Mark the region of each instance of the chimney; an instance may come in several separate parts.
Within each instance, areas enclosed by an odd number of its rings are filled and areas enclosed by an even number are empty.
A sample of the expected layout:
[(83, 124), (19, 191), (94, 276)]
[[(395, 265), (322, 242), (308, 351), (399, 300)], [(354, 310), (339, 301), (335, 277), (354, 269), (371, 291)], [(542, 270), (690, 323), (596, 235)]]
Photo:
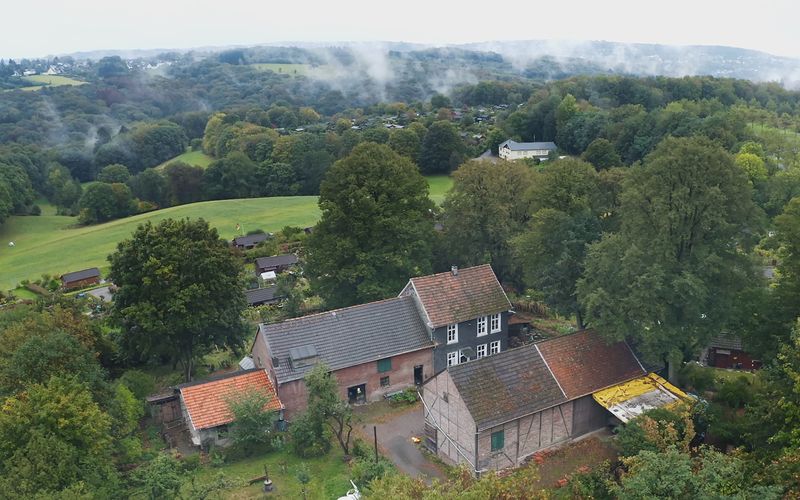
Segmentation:
[(452, 265), (451, 268), (451, 272), (453, 276), (458, 276), (458, 266)]

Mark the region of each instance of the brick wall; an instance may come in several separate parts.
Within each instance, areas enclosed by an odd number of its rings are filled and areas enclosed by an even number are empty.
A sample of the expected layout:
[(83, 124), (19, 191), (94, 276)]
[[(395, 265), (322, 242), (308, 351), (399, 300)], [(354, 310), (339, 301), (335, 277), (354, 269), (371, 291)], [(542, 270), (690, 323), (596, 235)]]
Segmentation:
[[(382, 400), (385, 394), (401, 390), (414, 385), (414, 367), (419, 365), (423, 366), (423, 381), (431, 376), (433, 368), (432, 347), (391, 357), (391, 370), (384, 372), (378, 372), (377, 360), (334, 371), (338, 383), (340, 397), (347, 401), (349, 387), (365, 384), (367, 401), (372, 402)], [(292, 416), (304, 410), (307, 405), (307, 391), (303, 380), (297, 380), (277, 385), (278, 395), (286, 409), (285, 414), (287, 420), (291, 420)], [(383, 388), (380, 383), (381, 378), (389, 376), (389, 386)], [(254, 347), (254, 359), (256, 359), (256, 352)]]

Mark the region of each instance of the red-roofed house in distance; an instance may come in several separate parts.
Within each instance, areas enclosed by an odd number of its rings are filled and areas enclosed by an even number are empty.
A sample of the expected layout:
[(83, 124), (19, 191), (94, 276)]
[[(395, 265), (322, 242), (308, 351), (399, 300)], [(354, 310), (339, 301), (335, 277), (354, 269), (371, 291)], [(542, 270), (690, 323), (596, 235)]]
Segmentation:
[(180, 385), (176, 389), (179, 393), (182, 413), (191, 437), (192, 443), (197, 446), (206, 446), (207, 444), (222, 445), (228, 444), (228, 426), (235, 420), (229, 409), (229, 402), (251, 391), (262, 393), (269, 398), (265, 410), (269, 411), (282, 412), (284, 407), (279, 398), (272, 382), (264, 369), (251, 369), (253, 370), (240, 371), (207, 380)]

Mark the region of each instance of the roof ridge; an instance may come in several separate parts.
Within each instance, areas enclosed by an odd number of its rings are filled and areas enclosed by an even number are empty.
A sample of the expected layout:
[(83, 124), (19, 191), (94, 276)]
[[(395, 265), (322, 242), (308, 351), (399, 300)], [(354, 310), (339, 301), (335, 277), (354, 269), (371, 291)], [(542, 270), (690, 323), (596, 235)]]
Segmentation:
[(174, 386), (175, 389), (180, 390), (191, 387), (208, 383), (216, 382), (259, 371), (266, 371), (262, 368), (252, 368), (245, 370), (238, 370), (231, 372), (215, 375), (202, 380), (188, 382)]
[[(413, 280), (421, 278), (426, 278), (433, 277), (450, 274), (453, 272), (449, 270), (442, 272), (424, 275), (423, 276), (411, 277), (410, 280)], [(491, 264), (487, 263), (481, 264), (464, 268), (459, 268), (458, 271), (459, 273), (483, 267), (490, 267), (491, 269)], [(494, 273), (492, 268), (493, 275)]]
[(268, 326), (288, 323), (324, 315), (340, 311), (362, 307), (391, 301), (401, 299), (410, 299), (410, 297), (402, 296), (397, 296), (370, 302), (343, 307), (320, 312), (294, 318), (289, 318), (277, 323), (259, 323), (259, 327), (264, 326)]
[(544, 363), (553, 379), (556, 383), (563, 394), (564, 398), (569, 399), (560, 383), (558, 379), (553, 372), (544, 356), (541, 353), (537, 344), (533, 344), (537, 352)]

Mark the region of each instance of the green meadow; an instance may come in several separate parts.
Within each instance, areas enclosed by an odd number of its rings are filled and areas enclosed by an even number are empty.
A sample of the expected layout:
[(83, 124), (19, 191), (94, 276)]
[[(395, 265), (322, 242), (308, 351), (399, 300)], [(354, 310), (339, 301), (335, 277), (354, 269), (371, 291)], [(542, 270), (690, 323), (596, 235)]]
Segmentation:
[(68, 86), (82, 85), (87, 83), (66, 76), (58, 75), (33, 75), (22, 77), (26, 81), (36, 84), (28, 87), (22, 87), (21, 90), (32, 91), (40, 89), (44, 86), (53, 86), (51, 87), (70, 85)]
[(198, 167), (205, 168), (213, 162), (214, 158), (201, 151), (192, 151), (190, 150), (163, 163), (154, 168), (158, 169), (162, 169), (167, 165), (171, 163), (180, 161), (189, 165), (198, 166)]
[[(236, 225), (240, 225), (244, 233), (257, 229), (274, 232), (286, 226), (308, 227), (315, 224), (320, 215), (316, 196), (297, 196), (209, 201), (168, 208), (92, 226), (77, 226), (77, 218), (55, 215), (55, 208), (41, 200), (37, 201), (42, 208), (42, 216), (13, 216), (0, 226), (0, 290), (13, 289), (22, 279), (35, 279), (44, 273), (55, 275), (96, 266), (102, 269), (108, 265), (106, 257), (115, 250), (117, 242), (129, 237), (138, 225), (147, 221), (157, 222), (166, 218), (203, 218), (216, 228), (223, 238), (229, 239), (237, 234)], [(431, 199), (440, 204), (453, 181), (446, 176), (430, 176)], [(7, 246), (12, 240), (16, 246)]]

